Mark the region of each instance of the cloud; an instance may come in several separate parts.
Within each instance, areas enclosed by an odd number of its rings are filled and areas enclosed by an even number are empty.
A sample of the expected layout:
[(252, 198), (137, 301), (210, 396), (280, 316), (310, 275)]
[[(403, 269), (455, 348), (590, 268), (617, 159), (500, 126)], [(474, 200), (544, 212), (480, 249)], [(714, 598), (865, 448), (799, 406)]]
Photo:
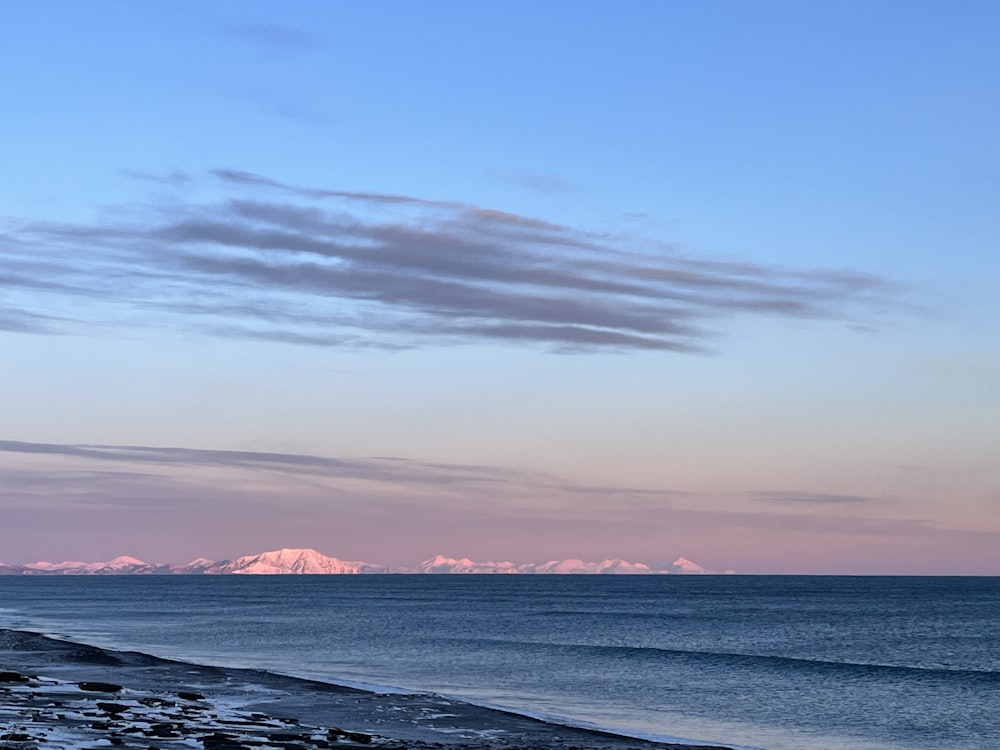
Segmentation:
[(227, 23), (221, 26), (221, 31), (226, 35), (266, 51), (294, 51), (311, 49), (321, 46), (321, 39), (317, 35), (301, 29), (281, 24), (271, 23), (245, 23)]
[[(152, 325), (314, 346), (426, 347), (490, 341), (559, 351), (650, 350), (703, 353), (735, 317), (827, 319), (856, 323), (898, 303), (899, 288), (882, 277), (844, 269), (789, 269), (752, 263), (699, 259), (638, 240), (589, 232), (545, 220), (462, 203), (401, 195), (304, 187), (237, 170), (216, 170), (210, 177), (225, 196), (215, 201), (159, 197), (147, 203), (107, 208), (93, 223), (12, 222), (0, 241), (0, 258), (6, 271), (0, 287), (21, 295), (24, 322), (57, 308), (79, 310), (78, 299), (88, 299), (81, 322), (64, 329), (81, 332), (88, 325)], [(174, 185), (190, 176), (174, 172), (158, 181)], [(132, 314), (126, 323), (118, 311), (124, 307)]]
[[(0, 305), (0, 331), (16, 333), (47, 334), (57, 333), (58, 320), (53, 317), (15, 309), (6, 309)], [(5, 283), (5, 277), (0, 276), (0, 287)]]
[[(843, 563), (842, 550), (858, 547), (948, 551), (958, 549), (996, 561), (996, 532), (948, 527), (924, 519), (876, 517), (864, 502), (847, 501), (839, 514), (805, 513), (795, 508), (751, 509), (713, 495), (594, 483), (582, 484), (544, 473), (494, 466), (431, 463), (391, 457), (348, 458), (289, 453), (127, 445), (56, 444), (0, 440), (0, 546), (6, 556), (24, 560), (50, 556), (102, 559), (124, 552), (178, 561), (198, 555), (227, 556), (283, 546), (313, 546), (343, 557), (406, 564), (443, 550), (532, 560), (546, 557), (613, 556), (652, 561), (685, 549), (714, 549), (721, 560), (734, 560), (749, 550), (769, 561), (798, 556), (800, 571), (810, 546), (826, 549)], [(801, 492), (799, 498), (841, 498), (851, 497)], [(859, 544), (859, 537), (879, 541), (875, 546)]]
[[(572, 518), (593, 520), (634, 519), (654, 525), (677, 521), (693, 526), (704, 524), (724, 527), (801, 529), (834, 533), (882, 534), (932, 530), (933, 525), (923, 521), (843, 516), (837, 517), (713, 508), (710, 497), (684, 491), (603, 484), (582, 484), (541, 472), (497, 466), (424, 462), (394, 457), (343, 458), (289, 453), (127, 445), (63, 444), (0, 440), (0, 500), (14, 498), (14, 493), (36, 492), (50, 499), (62, 493), (71, 500), (91, 488), (108, 502), (133, 502), (136, 486), (146, 487), (146, 495), (187, 497), (192, 486), (223, 495), (237, 487), (239, 494), (281, 499), (281, 504), (294, 495), (330, 497), (332, 492), (347, 502), (359, 501), (484, 514), (540, 520), (568, 520), (564, 512), (572, 507)], [(874, 498), (802, 492), (750, 493), (762, 502), (861, 505), (882, 502)], [(29, 461), (13, 459), (18, 453)], [(706, 507), (685, 507), (693, 502)]]
[[(128, 445), (63, 444), (0, 440), (0, 454), (20, 454), (38, 459), (52, 458), (69, 459), (70, 464), (60, 463), (55, 471), (49, 463), (43, 477), (62, 477), (75, 487), (80, 478), (86, 476), (104, 481), (110, 478), (175, 482), (182, 477), (202, 477), (199, 481), (214, 481), (197, 472), (204, 470), (229, 470), (258, 482), (262, 472), (282, 476), (282, 483), (295, 476), (305, 481), (330, 480), (324, 487), (368, 486), (368, 492), (421, 488), (427, 488), (434, 493), (469, 498), (486, 489), (491, 496), (547, 498), (552, 507), (559, 507), (569, 497), (590, 497), (617, 502), (645, 502), (668, 499), (678, 493), (612, 485), (581, 485), (545, 474), (492, 466), (431, 463), (391, 457), (337, 458), (304, 454)], [(24, 468), (5, 469), (7, 490), (0, 495), (9, 497), (15, 487), (21, 490), (47, 482)], [(226, 474), (225, 484), (236, 474)]]
[(512, 176), (512, 183), (537, 193), (548, 194), (563, 194), (573, 192), (574, 186), (568, 181), (559, 175), (534, 173), (520, 173)]
[(842, 505), (866, 505), (884, 503), (883, 499), (870, 496), (791, 491), (768, 491), (751, 493), (751, 497), (755, 500), (764, 503), (786, 505), (829, 505), (833, 506)]
[(121, 174), (135, 180), (173, 187), (182, 187), (191, 183), (193, 179), (191, 175), (180, 170), (174, 170), (164, 173), (156, 173), (139, 170), (123, 170)]

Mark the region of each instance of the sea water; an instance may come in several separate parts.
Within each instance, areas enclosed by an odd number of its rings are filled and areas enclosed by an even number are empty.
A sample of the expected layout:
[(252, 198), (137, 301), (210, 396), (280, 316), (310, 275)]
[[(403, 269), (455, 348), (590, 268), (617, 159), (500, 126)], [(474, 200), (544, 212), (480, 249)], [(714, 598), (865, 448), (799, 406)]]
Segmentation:
[(31, 629), (98, 645), (223, 666), (254, 667), (341, 683), (442, 694), (576, 724), (595, 725), (638, 736), (681, 738), (774, 750), (982, 750), (1000, 747), (1000, 578), (664, 576), (490, 576), (364, 575), (356, 576), (230, 576), (0, 577), (0, 626)]

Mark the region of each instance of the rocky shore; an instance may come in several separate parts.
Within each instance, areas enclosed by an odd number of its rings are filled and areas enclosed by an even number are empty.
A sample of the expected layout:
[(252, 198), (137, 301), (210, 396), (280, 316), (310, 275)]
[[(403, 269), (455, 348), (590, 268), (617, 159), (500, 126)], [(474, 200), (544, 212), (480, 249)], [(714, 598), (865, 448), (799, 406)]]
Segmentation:
[(169, 660), (133, 652), (110, 651), (21, 631), (0, 630), (0, 750), (86, 750), (104, 747), (166, 750), (185, 748), (212, 750), (262, 749), (311, 750), (359, 748), (393, 750), (509, 750), (535, 748), (566, 750), (725, 750), (715, 747), (655, 743), (558, 725), (431, 695), (379, 694), (254, 670), (226, 669)]
[(276, 719), (261, 713), (231, 710), (208, 701), (199, 693), (183, 691), (167, 695), (126, 688), (114, 683), (83, 681), (77, 683), (5, 671), (0, 673), (0, 727), (0, 748), (15, 750), (33, 750), (37, 748), (85, 748), (89, 747), (158, 748), (202, 747), (208, 750), (236, 750), (240, 748), (297, 748), (362, 747), (373, 743), (370, 735), (345, 731), (337, 728), (299, 726), (293, 719)]

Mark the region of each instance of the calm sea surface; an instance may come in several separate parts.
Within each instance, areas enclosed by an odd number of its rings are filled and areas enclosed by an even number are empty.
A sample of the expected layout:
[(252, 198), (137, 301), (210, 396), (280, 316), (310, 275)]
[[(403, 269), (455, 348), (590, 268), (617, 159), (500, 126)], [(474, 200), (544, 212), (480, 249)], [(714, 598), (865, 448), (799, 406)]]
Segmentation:
[(108, 647), (133, 649), (202, 663), (262, 668), (334, 681), (439, 693), (639, 734), (689, 738), (776, 750), (981, 750), (1000, 747), (1000, 578), (504, 576), (361, 576), (87, 577), (0, 577), (0, 626), (28, 628)]

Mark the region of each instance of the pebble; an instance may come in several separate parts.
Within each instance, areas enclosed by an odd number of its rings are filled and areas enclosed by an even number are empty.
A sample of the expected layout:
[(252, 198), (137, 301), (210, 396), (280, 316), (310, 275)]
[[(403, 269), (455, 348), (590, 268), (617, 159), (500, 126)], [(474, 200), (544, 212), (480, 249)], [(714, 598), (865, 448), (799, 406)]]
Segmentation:
[[(258, 711), (246, 712), (213, 705), (203, 694), (193, 691), (178, 691), (176, 697), (187, 702), (180, 706), (172, 699), (142, 691), (126, 689), (114, 683), (87, 681), (75, 683), (0, 670), (0, 683), (3, 687), (0, 709), (0, 746), (6, 750), (63, 750), (112, 746), (140, 750), (160, 750), (202, 748), (206, 750), (323, 750), (327, 748), (356, 749), (382, 739), (369, 734), (334, 728), (307, 726), (292, 718), (275, 719)], [(113, 702), (102, 699), (101, 694), (114, 694), (127, 702)]]

